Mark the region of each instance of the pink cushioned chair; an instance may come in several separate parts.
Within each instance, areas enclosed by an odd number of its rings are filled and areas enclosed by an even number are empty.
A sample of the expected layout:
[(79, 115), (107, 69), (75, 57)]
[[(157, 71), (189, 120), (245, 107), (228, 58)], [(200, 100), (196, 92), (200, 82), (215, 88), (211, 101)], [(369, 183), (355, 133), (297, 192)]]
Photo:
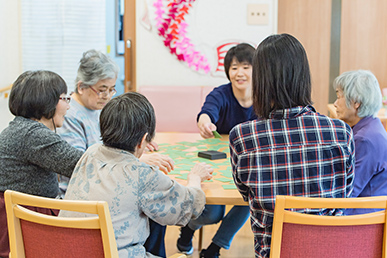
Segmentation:
[[(51, 257), (49, 258), (64, 257), (94, 258), (103, 257), (118, 257), (118, 253), (110, 215), (107, 203), (102, 201), (74, 201), (54, 199), (35, 196), (13, 191), (7, 190), (4, 195), (5, 199), (9, 233), (10, 251), (10, 257), (15, 258), (30, 257), (28, 258), (41, 257)], [(87, 217), (67, 218), (52, 216), (35, 212), (23, 207), (28, 206), (75, 211), (85, 213), (95, 214), (97, 216)]]
[[(364, 258), (371, 257), (386, 257), (386, 216), (387, 196), (360, 198), (314, 198), (283, 196), (277, 196), (275, 206), (270, 258), (301, 257), (311, 257), (315, 258), (324, 257), (350, 258), (355, 257), (360, 257)], [(288, 209), (306, 209), (309, 208), (319, 209), (324, 208), (376, 208), (383, 209), (383, 211), (370, 213), (361, 215), (343, 216), (323, 216), (299, 213)]]

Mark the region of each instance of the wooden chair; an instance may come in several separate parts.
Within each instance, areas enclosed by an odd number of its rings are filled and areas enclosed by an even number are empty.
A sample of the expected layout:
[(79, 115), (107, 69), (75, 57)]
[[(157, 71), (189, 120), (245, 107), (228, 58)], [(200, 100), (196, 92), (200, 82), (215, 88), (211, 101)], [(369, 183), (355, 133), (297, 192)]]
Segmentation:
[[(277, 196), (275, 205), (270, 258), (285, 257), (338, 257), (342, 258), (349, 257), (386, 257), (386, 218), (387, 196), (360, 198), (314, 198), (283, 196)], [(324, 209), (327, 208), (364, 208), (383, 209), (383, 211), (359, 215), (345, 216), (323, 216), (308, 214), (304, 214), (286, 209)]]
[[(118, 253), (110, 215), (107, 203), (102, 201), (71, 201), (40, 197), (17, 192), (9, 190), (4, 193), (5, 199), (9, 232), (10, 250), (11, 258), (29, 257), (118, 257)], [(28, 209), (22, 206), (29, 206), (74, 211), (99, 215), (91, 217), (68, 218), (52, 216), (39, 213)]]
[[(61, 200), (30, 195), (14, 191), (7, 190), (4, 195), (5, 199), (9, 232), (10, 250), (10, 258), (39, 257), (75, 257), (84, 258), (111, 257), (113, 258), (118, 257), (118, 253), (108, 205), (105, 201), (79, 201)], [(22, 206), (30, 206), (95, 214), (98, 216), (88, 217), (76, 217), (72, 218), (51, 216), (32, 211)], [(168, 258), (183, 258), (187, 255), (181, 254), (174, 254)]]

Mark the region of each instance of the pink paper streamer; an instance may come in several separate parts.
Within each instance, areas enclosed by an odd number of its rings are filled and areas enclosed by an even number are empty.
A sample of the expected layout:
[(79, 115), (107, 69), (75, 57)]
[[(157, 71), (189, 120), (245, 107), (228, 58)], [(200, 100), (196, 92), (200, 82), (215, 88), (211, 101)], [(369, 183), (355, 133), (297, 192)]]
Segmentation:
[(159, 35), (164, 38), (164, 45), (169, 48), (171, 54), (176, 56), (179, 61), (183, 61), (187, 63), (189, 67), (191, 67), (197, 71), (201, 70), (205, 73), (209, 73), (211, 69), (206, 57), (199, 52), (191, 42), (191, 40), (186, 36), (188, 24), (184, 21), (184, 16), (189, 13), (189, 8), (193, 6), (190, 4), (196, 0), (167, 0), (166, 8), (164, 8), (163, 0), (156, 0), (153, 5), (156, 9), (156, 25)]

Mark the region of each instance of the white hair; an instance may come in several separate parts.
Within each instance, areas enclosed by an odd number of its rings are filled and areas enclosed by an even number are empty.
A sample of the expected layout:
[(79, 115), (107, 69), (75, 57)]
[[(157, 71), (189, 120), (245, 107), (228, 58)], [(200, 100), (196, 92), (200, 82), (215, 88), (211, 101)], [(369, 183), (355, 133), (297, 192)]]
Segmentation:
[(382, 105), (382, 96), (379, 84), (377, 79), (372, 72), (364, 70), (358, 70), (354, 71), (349, 71), (343, 73), (334, 80), (333, 86), (336, 91), (337, 89), (342, 90), (345, 98), (347, 107), (349, 107), (353, 103), (359, 103), (360, 105), (358, 109), (358, 116), (361, 117), (371, 116), (375, 117), (380, 109)]
[(96, 84), (101, 80), (110, 79), (116, 78), (119, 72), (119, 68), (117, 64), (108, 56), (99, 51), (93, 49), (87, 51), (83, 53), (78, 70), (77, 75), (75, 82), (75, 92), (78, 93), (77, 85), (80, 80), (83, 83), (79, 86), (82, 88), (87, 88)]

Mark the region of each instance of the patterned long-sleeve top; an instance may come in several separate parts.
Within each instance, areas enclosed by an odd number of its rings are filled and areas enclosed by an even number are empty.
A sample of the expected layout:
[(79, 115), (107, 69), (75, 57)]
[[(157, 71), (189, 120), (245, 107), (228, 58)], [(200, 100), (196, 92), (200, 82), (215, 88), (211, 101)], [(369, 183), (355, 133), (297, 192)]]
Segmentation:
[[(65, 197), (69, 200), (102, 200), (108, 203), (118, 249), (119, 257), (152, 257), (143, 246), (149, 234), (148, 217), (161, 225), (186, 225), (191, 218), (196, 218), (202, 213), (205, 203), (205, 195), (201, 188), (185, 187), (172, 180), (158, 169), (141, 162), (130, 152), (108, 147), (97, 143), (88, 148), (77, 164), (70, 181)], [(89, 215), (65, 211), (61, 211), (59, 216), (87, 216)]]
[[(351, 128), (341, 120), (332, 119), (317, 113), (312, 106), (298, 107), (272, 112), (270, 119), (249, 121), (233, 128), (229, 135), (231, 159), (234, 181), (245, 200), (249, 202), (253, 231), (255, 239), (255, 247), (256, 257), (269, 257), (270, 249), (272, 224), (273, 220), (275, 199), (276, 195), (287, 195), (311, 197), (338, 198), (350, 197), (353, 188), (354, 170), (354, 143)], [(343, 210), (323, 210), (313, 211), (309, 210), (308, 212), (326, 215), (341, 215)]]

